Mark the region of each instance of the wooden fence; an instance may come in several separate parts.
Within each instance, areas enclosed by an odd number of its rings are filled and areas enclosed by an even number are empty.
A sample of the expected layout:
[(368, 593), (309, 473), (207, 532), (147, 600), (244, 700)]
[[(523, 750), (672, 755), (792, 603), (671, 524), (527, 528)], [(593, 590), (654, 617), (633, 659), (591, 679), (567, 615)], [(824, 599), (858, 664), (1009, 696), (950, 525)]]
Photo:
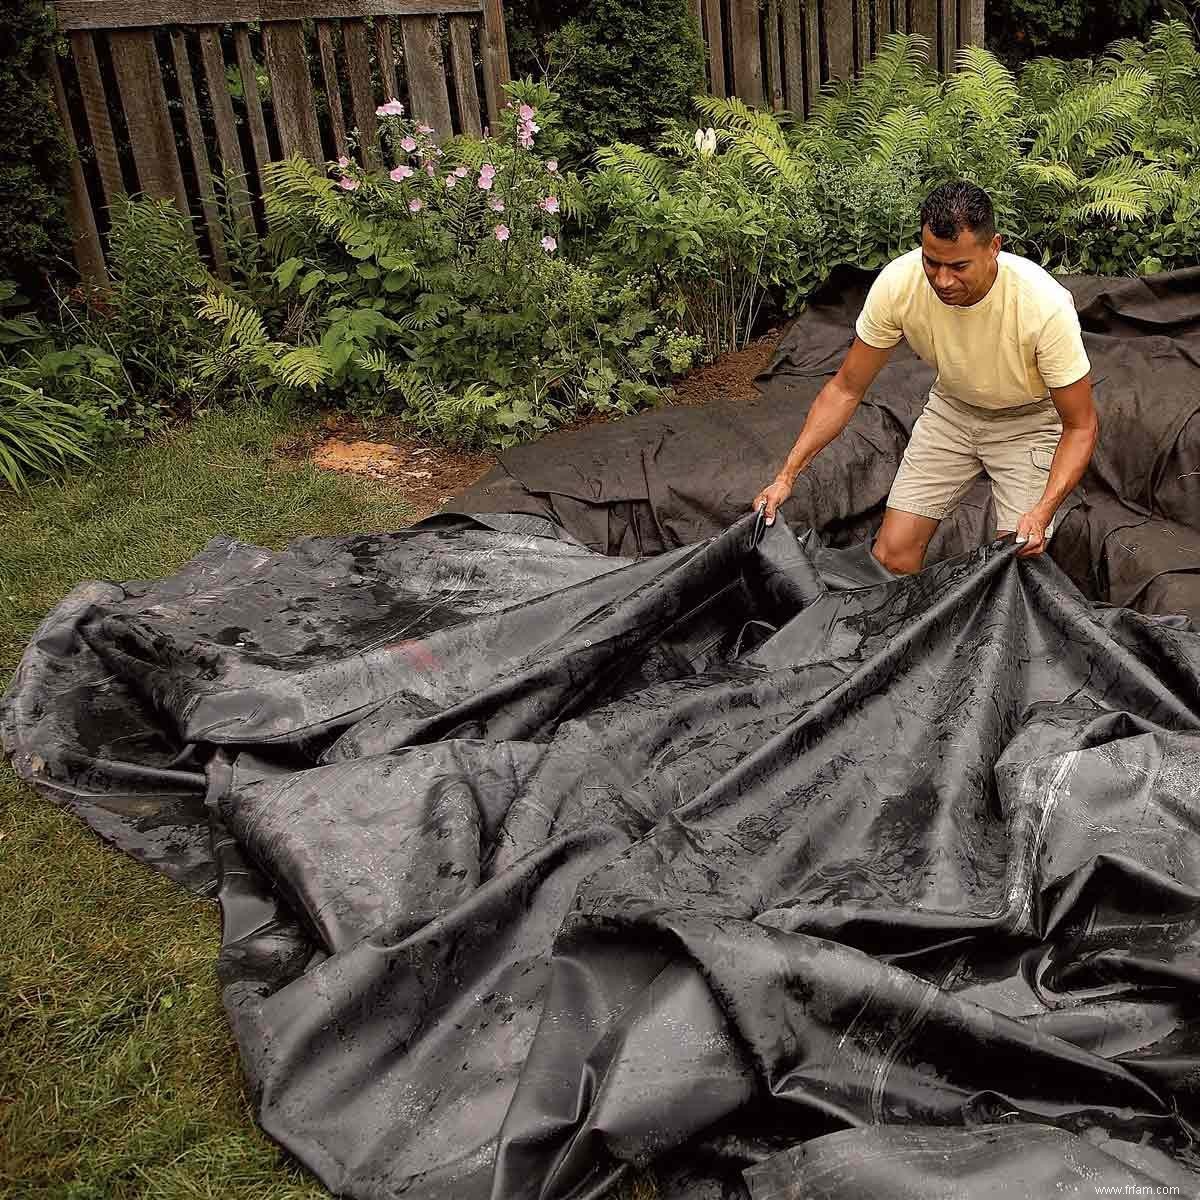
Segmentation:
[(690, 0), (708, 50), (708, 87), (716, 96), (738, 96), (747, 103), (800, 113), (809, 112), (823, 82), (861, 71), (891, 31), (918, 33), (930, 39), (932, 64), (943, 71), (952, 69), (957, 48), (984, 43), (985, 0)]
[[(77, 264), (85, 281), (103, 283), (107, 208), (121, 191), (169, 198), (193, 218), (202, 249), (222, 273), (228, 259), (218, 209), (223, 175), (246, 180), (231, 206), (241, 227), (261, 225), (261, 181), (267, 162), (299, 152), (315, 162), (351, 154), (347, 131), (360, 131), (359, 161), (375, 167), (376, 105), (393, 96), (440, 135), (478, 132), (496, 121), (510, 71), (502, 0), (55, 0), (56, 21), (69, 40), (70, 55), (52, 70), (55, 95), (74, 154), (70, 206)], [(752, 104), (808, 113), (824, 81), (860, 71), (892, 30), (918, 32), (931, 39), (933, 65), (949, 70), (958, 46), (983, 42), (984, 0), (689, 0), (707, 47), (708, 89), (717, 96), (736, 95)]]
[(368, 167), (376, 165), (376, 105), (398, 97), (415, 118), (433, 127), (440, 138), (458, 132), (478, 134), (497, 119), (510, 69), (501, 0), (56, 0), (58, 27), (68, 35), (71, 54), (51, 80), (68, 138), (77, 151), (72, 171), (71, 212), (77, 261), (85, 280), (103, 282), (105, 210), (119, 192), (140, 192), (171, 200), (196, 218), (196, 227), (217, 270), (225, 270), (226, 250), (218, 216), (218, 176), (245, 177), (233, 204), (241, 221), (253, 223), (263, 169), (270, 161), (299, 152), (315, 162), (352, 154), (346, 133), (357, 128), (362, 139), (356, 156)]

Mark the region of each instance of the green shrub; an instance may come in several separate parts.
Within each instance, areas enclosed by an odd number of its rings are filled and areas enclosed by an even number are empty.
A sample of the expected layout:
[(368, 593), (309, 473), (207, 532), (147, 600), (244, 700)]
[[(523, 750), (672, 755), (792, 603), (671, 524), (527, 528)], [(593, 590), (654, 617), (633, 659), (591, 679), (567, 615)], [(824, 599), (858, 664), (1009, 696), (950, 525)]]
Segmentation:
[(381, 117), (381, 138), (399, 166), (388, 174), (366, 175), (347, 161), (335, 167), (333, 180), (299, 158), (272, 166), (267, 204), (278, 295), (286, 306), (273, 321), (247, 303), (211, 288), (200, 313), (220, 331), (220, 344), (200, 356), (198, 374), (212, 386), (236, 377), (258, 387), (332, 392), (365, 411), (399, 410), (444, 439), (506, 446), (582, 412), (612, 408), (627, 412), (657, 396), (660, 385), (690, 357), (691, 343), (664, 327), (646, 301), (648, 282), (629, 278), (608, 279), (563, 255), (562, 213), (579, 199), (579, 183), (557, 167), (554, 101), (547, 88), (515, 83), (497, 136), (481, 141), (458, 139), (443, 150), (428, 136), (433, 132), (396, 114)]
[(41, 301), (48, 295), (46, 278), (59, 256), (69, 255), (70, 242), (65, 215), (67, 152), (49, 86), (47, 62), (53, 50), (53, 23), (43, 0), (7, 0), (0, 8), (0, 113), (4, 115), (5, 129), (0, 145), (0, 277), (16, 280), (24, 292)]
[(561, 102), (566, 155), (579, 161), (599, 146), (618, 141), (649, 144), (667, 120), (687, 115), (692, 97), (705, 89), (705, 48), (687, 0), (596, 0), (590, 4), (572, 0), (511, 0), (507, 7), (511, 56), (516, 74), (540, 74), (544, 69)]

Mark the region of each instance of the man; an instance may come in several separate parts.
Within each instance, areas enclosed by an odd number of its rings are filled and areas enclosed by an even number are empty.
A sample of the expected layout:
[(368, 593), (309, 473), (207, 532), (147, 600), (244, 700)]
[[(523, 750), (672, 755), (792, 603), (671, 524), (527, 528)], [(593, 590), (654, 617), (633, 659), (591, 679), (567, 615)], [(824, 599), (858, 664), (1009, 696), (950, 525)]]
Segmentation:
[(1043, 553), (1057, 509), (1081, 479), (1094, 449), (1098, 426), (1079, 323), (1070, 294), (1043, 269), (1027, 259), (1001, 251), (989, 196), (971, 183), (955, 182), (937, 187), (921, 208), (921, 246), (889, 263), (874, 282), (856, 325), (856, 336), (837, 374), (821, 390), (778, 477), (754, 499), (754, 508), (764, 507), (768, 525), (791, 492), (798, 475), (844, 428), (901, 337), (938, 373), (896, 475), (873, 554), (892, 573), (916, 573), (941, 519), (950, 514), (982, 470), (990, 476), (1000, 536), (1015, 533), (1021, 557)]

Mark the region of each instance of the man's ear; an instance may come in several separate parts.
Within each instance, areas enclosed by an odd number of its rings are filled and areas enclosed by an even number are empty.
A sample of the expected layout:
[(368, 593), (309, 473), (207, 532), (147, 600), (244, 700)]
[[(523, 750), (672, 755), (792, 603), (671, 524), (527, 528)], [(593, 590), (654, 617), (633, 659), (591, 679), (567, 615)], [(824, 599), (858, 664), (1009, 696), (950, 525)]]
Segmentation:
[(991, 240), (990, 249), (992, 256), (996, 257), (1000, 251), (1002, 242), (1001, 235), (995, 234)]

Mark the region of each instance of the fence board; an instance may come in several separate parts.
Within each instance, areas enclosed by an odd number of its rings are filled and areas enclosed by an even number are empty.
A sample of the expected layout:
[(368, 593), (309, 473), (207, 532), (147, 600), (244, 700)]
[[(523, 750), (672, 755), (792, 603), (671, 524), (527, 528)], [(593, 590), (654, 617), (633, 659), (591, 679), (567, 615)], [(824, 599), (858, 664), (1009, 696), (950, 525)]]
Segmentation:
[(312, 85), (308, 70), (302, 25), (297, 21), (281, 21), (265, 25), (263, 30), (268, 72), (272, 82), (272, 99), (283, 155), (288, 156), (300, 153), (316, 164), (323, 160)]
[(907, 0), (891, 0), (892, 24), (893, 30), (897, 32), (908, 32), (907, 8)]
[(870, 36), (870, 0), (853, 0), (854, 20), (854, 59), (856, 72), (861, 72), (871, 57)]
[(318, 21), (316, 24), (319, 50), (325, 93), (329, 109), (336, 156), (340, 158), (348, 156), (348, 145), (343, 115), (341, 94), (336, 57), (334, 52), (332, 27), (328, 21)]
[(503, 0), (483, 0), (482, 13), (482, 26), (480, 36), (487, 108), (489, 122), (493, 128), (499, 125), (499, 115), (505, 101), (503, 88), (510, 80), (510, 66), (503, 4)]
[(961, 46), (973, 45), (981, 47), (985, 45), (985, 0), (959, 0), (958, 19), (958, 39)]
[(470, 21), (467, 17), (456, 15), (449, 18), (449, 27), (452, 71), (457, 105), (463, 132), (476, 137), (482, 134), (479, 99), (475, 73)]
[(764, 44), (766, 68), (766, 99), (773, 111), (779, 112), (784, 105), (783, 68), (781, 54), (780, 19), (780, 0), (767, 0), (765, 12), (765, 35)]
[(724, 39), (722, 23), (721, 0), (703, 0), (704, 6), (705, 32), (707, 36), (710, 85), (710, 91), (715, 96), (723, 98), (727, 95), (724, 47)]
[(939, 0), (939, 42), (940, 52), (939, 63), (941, 71), (949, 71), (953, 69), (957, 44), (956, 17), (957, 0)]
[(103, 83), (100, 73), (93, 34), (82, 31), (71, 34), (70, 40), (82, 99), (105, 201), (109, 204), (125, 189)]
[(396, 61), (389, 17), (376, 17), (373, 22), (376, 47), (376, 57), (380, 75), (383, 101), (399, 98), (399, 90), (397, 86)]
[(810, 113), (819, 96), (824, 78), (821, 61), (820, 46), (819, 14), (817, 0), (804, 0), (804, 43), (805, 79), (805, 114)]
[[(236, 177), (240, 186), (245, 170), (239, 137), (226, 77), (226, 66), (218, 28), (207, 26), (199, 30), (201, 54), (223, 172)], [(248, 195), (243, 187), (239, 186), (233, 206), (239, 223), (249, 228), (253, 224)]]
[(62, 121), (69, 152), (70, 187), (68, 199), (68, 217), (72, 235), (73, 254), (83, 282), (90, 287), (101, 287), (107, 283), (103, 251), (90, 198), (80, 164), (77, 141), (56, 57), (53, 53), (49, 57), (49, 68), (55, 101)]
[(784, 89), (784, 106), (794, 113), (802, 113), (805, 107), (803, 61), (803, 17), (800, 0), (783, 0), (782, 23), (782, 46)]
[(478, 13), (490, 0), (290, 0), (57, 0), (55, 14), (59, 28), (65, 30), (81, 29), (104, 30), (136, 27), (293, 21), (299, 19), (340, 19), (395, 15), (427, 15), (445, 12)]
[(930, 45), (927, 61), (936, 66), (938, 62), (938, 0), (910, 0), (911, 8), (911, 23), (910, 32), (922, 35), (930, 40)]
[(847, 1), (826, 4), (824, 12), (826, 50), (829, 77), (843, 79), (852, 76), (854, 64), (854, 12), (851, 4)]
[(761, 59), (760, 18), (758, 0), (733, 0), (734, 8), (730, 15), (731, 53), (733, 76), (733, 89), (740, 98), (750, 105), (762, 105), (764, 98)]
[(242, 83), (247, 115), (256, 162), (256, 173), (261, 185), (262, 172), (271, 158), (268, 136), (258, 87), (257, 70), (248, 31), (243, 25), (234, 28), (235, 47)]
[(127, 117), (128, 132), (138, 176), (138, 189), (158, 198), (174, 200), (180, 212), (187, 215), (189, 207), (175, 145), (175, 137), (166, 100), (161, 71), (152, 34), (141, 30), (119, 30), (110, 35), (110, 48), (122, 104)]
[(412, 110), (417, 119), (433, 128), (435, 138), (440, 141), (449, 137), (452, 133), (448, 93), (437, 20), (433, 17), (401, 17), (401, 30)]
[(190, 150), (196, 176), (201, 205), (209, 236), (214, 263), (218, 274), (227, 278), (227, 264), (223, 232), (219, 218), (210, 163), (195, 92), (190, 57), (187, 49), (185, 35), (176, 29), (170, 36), (173, 59)]
[(353, 113), (362, 164), (368, 170), (376, 169), (380, 164), (376, 137), (377, 132), (376, 105), (373, 89), (366, 29), (362, 20), (347, 20), (342, 23), (344, 54), (350, 88)]
[(873, 56), (882, 49), (886, 38), (891, 31), (891, 5), (890, 0), (863, 0), (870, 3), (871, 45), (871, 52)]

